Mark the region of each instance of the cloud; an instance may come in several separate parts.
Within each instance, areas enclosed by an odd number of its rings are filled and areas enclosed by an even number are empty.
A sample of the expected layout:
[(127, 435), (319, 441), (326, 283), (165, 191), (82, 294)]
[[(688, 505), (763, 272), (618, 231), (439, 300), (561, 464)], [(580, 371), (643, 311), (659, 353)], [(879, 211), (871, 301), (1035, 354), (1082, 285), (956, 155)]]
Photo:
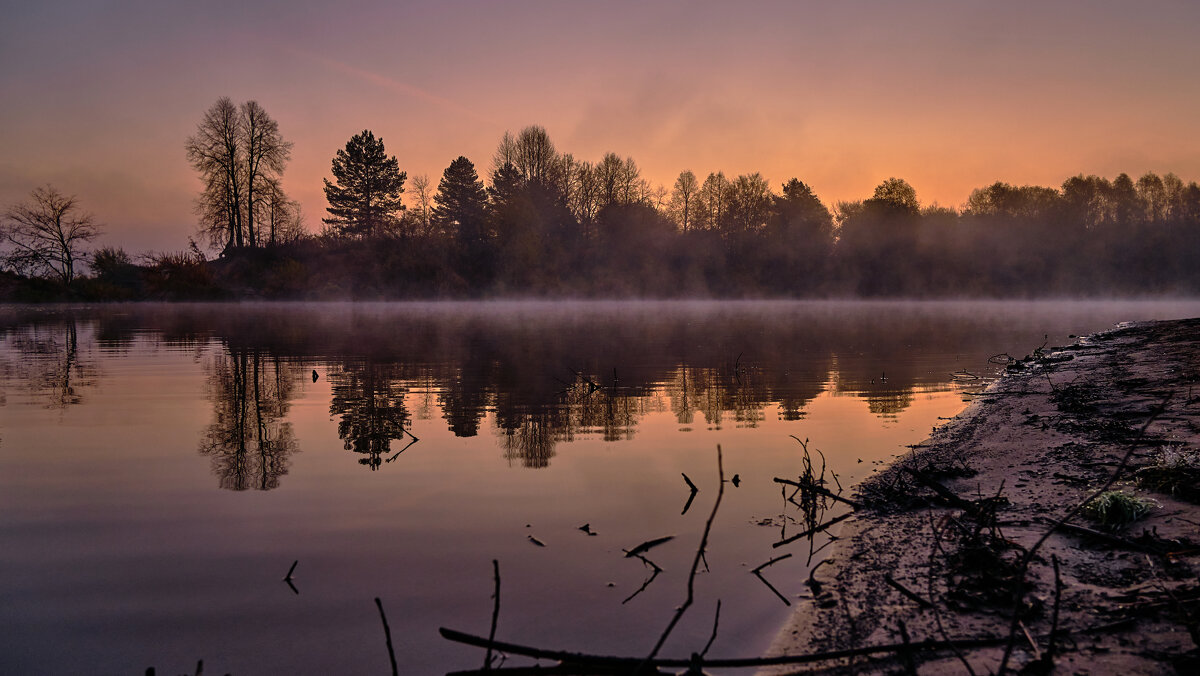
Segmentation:
[(319, 55), (298, 50), (289, 47), (284, 49), (291, 54), (312, 60), (331, 70), (353, 77), (382, 89), (420, 100), (443, 110), (467, 117), (477, 122), (493, 126), (493, 121), (474, 109), (449, 99), (412, 85), (387, 76)]

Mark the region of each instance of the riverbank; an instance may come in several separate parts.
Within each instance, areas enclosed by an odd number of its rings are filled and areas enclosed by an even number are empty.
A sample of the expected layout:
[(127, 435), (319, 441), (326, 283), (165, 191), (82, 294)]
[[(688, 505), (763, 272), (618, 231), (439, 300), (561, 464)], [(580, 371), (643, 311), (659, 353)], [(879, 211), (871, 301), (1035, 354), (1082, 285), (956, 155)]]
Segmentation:
[[(838, 673), (996, 673), (1011, 643), (1008, 667), (1032, 672), (1153, 674), (1196, 673), (1200, 640), (1200, 584), (1200, 504), (1200, 319), (1125, 325), (1010, 364), (1007, 375), (992, 385), (962, 414), (890, 468), (864, 482), (857, 493), (862, 506), (844, 525), (828, 565), (819, 566), (811, 580), (813, 592), (774, 641), (773, 656), (907, 643), (914, 648), (809, 667), (805, 672)], [(1090, 497), (1109, 490), (1123, 492), (1103, 519)], [(1122, 528), (1114, 515), (1123, 506), (1149, 508), (1149, 513)], [(920, 642), (975, 640), (941, 651), (917, 649)]]

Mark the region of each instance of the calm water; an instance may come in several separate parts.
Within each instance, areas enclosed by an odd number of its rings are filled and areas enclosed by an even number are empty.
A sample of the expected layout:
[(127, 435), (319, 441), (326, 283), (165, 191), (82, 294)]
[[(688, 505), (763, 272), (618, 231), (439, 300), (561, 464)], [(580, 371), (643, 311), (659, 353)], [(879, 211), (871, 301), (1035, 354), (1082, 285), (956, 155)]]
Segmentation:
[[(717, 491), (716, 448), (722, 446), (728, 483), (691, 608), (661, 654), (684, 657), (708, 641), (717, 599), (723, 604), (711, 658), (760, 655), (792, 609), (749, 570), (782, 553), (794, 553), (762, 574), (789, 603), (805, 603), (803, 579), (824, 536), (775, 549), (771, 544), (803, 528), (772, 478), (798, 476), (803, 456), (793, 434), (821, 450), (842, 485), (849, 487), (961, 409), (980, 382), (954, 372), (994, 376), (988, 357), (1004, 351), (1016, 356), (1127, 320), (1200, 315), (1200, 303), (761, 303), (563, 303), (127, 306), (95, 308), (0, 308), (0, 674), (190, 672), (202, 657), (206, 673), (390, 673), (374, 596), (383, 598), (403, 673), (430, 674), (480, 667), (484, 653), (441, 640), (439, 625), (486, 636), (492, 611), (492, 559), (499, 560), (502, 583), (498, 639), (559, 649), (626, 655), (647, 654), (686, 595), (687, 572)], [(638, 593), (653, 571), (621, 551), (666, 534), (677, 537), (647, 554), (663, 570)], [(687, 513), (683, 472), (701, 488)], [(282, 579), (295, 559), (294, 592)]]

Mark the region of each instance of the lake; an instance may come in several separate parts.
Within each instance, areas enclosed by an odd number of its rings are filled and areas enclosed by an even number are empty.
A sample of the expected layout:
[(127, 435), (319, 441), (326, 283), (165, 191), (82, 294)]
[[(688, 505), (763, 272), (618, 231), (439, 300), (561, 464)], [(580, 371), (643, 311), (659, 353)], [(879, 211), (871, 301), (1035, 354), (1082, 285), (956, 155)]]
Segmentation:
[[(695, 601), (664, 644), (661, 656), (686, 657), (709, 642), (719, 598), (719, 625), (709, 658), (761, 655), (796, 604), (809, 602), (804, 579), (829, 543), (828, 533), (772, 546), (805, 530), (806, 515), (774, 477), (797, 479), (808, 457), (833, 490), (850, 488), (953, 416), (1013, 357), (1124, 321), (1200, 316), (1200, 302), (513, 302), (466, 303), (137, 305), (0, 307), (0, 674), (94, 674), (191, 673), (200, 658), (207, 673), (391, 673), (375, 596), (383, 600), (401, 674), (435, 674), (480, 668), (484, 652), (441, 639), (439, 626), (487, 636), (492, 620), (495, 559), (502, 580), (496, 638), (545, 648), (630, 656), (647, 655), (686, 596), (689, 571), (718, 493), (718, 445), (727, 482), (695, 584)], [(624, 552), (667, 535), (639, 559)], [(752, 574), (753, 569), (784, 553), (793, 555)], [(833, 505), (816, 516), (822, 521), (840, 513)], [(532, 663), (512, 656), (503, 667)]]

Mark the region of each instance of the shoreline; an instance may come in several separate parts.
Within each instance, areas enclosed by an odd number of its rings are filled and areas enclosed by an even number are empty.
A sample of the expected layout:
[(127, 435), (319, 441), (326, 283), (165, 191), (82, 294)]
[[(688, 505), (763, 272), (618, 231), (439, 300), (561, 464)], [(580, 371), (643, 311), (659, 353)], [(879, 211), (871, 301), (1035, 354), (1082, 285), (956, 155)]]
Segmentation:
[[(813, 574), (818, 587), (776, 635), (768, 654), (776, 656), (894, 644), (935, 640), (1010, 636), (1016, 590), (1021, 588), (1020, 623), (1008, 668), (1051, 671), (1055, 665), (1079, 673), (1174, 674), (1195, 668), (1200, 645), (1197, 573), (1200, 569), (1200, 507), (1195, 500), (1200, 421), (1200, 366), (1200, 319), (1125, 324), (1015, 363), (956, 418), (889, 467), (858, 486), (858, 499), (866, 505), (843, 524), (829, 562)], [(820, 663), (804, 668), (772, 669), (760, 673), (880, 673), (906, 670), (933, 673), (996, 672), (1006, 649), (1002, 646), (935, 652), (923, 651)], [(1057, 529), (1053, 524), (1110, 481), (1120, 471), (1113, 489), (1154, 502), (1148, 516), (1112, 534), (1080, 512)], [(1167, 466), (1183, 474), (1185, 487), (1161, 479)], [(1031, 558), (1027, 553), (1044, 534), (1045, 541)], [(1062, 587), (1056, 598), (1055, 559)], [(1183, 469), (1172, 463), (1185, 457)]]

